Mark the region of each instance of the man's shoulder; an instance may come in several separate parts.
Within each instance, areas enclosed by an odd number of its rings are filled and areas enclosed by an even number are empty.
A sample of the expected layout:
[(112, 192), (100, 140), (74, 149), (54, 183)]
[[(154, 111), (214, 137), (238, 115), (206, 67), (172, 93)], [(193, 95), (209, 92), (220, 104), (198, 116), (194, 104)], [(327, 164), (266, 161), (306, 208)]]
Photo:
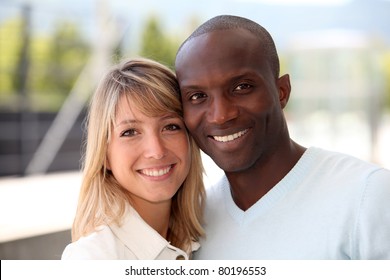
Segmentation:
[(343, 169), (348, 169), (365, 170), (370, 172), (373, 171), (384, 169), (384, 168), (376, 164), (356, 157), (352, 155), (341, 152), (327, 150), (313, 147), (309, 149), (311, 153), (316, 154), (316, 162), (319, 163), (326, 164)]

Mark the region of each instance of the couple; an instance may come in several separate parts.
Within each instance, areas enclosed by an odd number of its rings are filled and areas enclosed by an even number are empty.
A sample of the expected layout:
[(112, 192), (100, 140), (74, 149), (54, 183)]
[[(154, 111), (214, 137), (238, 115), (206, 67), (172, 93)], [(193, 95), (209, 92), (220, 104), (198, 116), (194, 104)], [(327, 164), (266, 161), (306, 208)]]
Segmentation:
[[(218, 16), (207, 21), (194, 31), (178, 50), (175, 64), (177, 79), (171, 71), (158, 63), (143, 59), (127, 61), (111, 70), (100, 84), (92, 99), (88, 119), (88, 131), (83, 179), (77, 212), (72, 231), (74, 242), (68, 245), (63, 254), (62, 259), (344, 259), (390, 259), (390, 171), (345, 155), (314, 148), (304, 148), (290, 139), (283, 111), (288, 101), (291, 89), (288, 75), (279, 76), (279, 61), (273, 40), (266, 30), (251, 20), (234, 16)], [(218, 184), (208, 188), (205, 200), (200, 153), (197, 144), (226, 173)]]

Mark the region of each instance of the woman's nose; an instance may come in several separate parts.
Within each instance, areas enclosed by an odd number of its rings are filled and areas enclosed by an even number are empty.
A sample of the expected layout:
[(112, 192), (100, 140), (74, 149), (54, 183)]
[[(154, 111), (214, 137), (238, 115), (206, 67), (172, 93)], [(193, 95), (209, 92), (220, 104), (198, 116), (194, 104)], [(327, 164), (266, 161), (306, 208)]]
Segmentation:
[(166, 148), (163, 140), (160, 136), (156, 135), (152, 135), (154, 136), (148, 136), (144, 141), (144, 156), (147, 158), (161, 159), (162, 158), (166, 155)]

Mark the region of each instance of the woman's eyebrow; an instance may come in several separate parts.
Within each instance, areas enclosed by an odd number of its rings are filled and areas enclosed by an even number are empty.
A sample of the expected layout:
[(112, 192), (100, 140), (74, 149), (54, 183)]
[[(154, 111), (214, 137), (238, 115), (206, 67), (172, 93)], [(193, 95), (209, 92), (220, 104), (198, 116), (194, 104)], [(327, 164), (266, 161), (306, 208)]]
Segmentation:
[(174, 119), (180, 119), (180, 117), (178, 115), (174, 114), (168, 114), (160, 117), (161, 120)]
[(115, 127), (118, 127), (124, 125), (130, 124), (134, 124), (141, 123), (141, 121), (134, 119), (123, 119), (125, 120), (121, 120), (119, 123), (115, 124)]

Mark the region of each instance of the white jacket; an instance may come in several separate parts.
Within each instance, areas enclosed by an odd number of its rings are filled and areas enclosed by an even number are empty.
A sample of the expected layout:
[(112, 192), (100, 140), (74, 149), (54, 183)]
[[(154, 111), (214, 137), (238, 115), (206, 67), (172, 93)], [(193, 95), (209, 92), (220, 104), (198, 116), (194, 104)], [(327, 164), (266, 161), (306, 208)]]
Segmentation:
[[(120, 226), (112, 225), (100, 227), (97, 231), (70, 244), (66, 247), (62, 255), (63, 260), (68, 259), (79, 260), (83, 259), (88, 260), (112, 260), (116, 259), (145, 260), (149, 260), (158, 259), (162, 260), (189, 259), (188, 254), (182, 250), (173, 246), (156, 231), (146, 223), (132, 207), (129, 207), (122, 225)], [(194, 242), (191, 250), (198, 250), (199, 244)]]

